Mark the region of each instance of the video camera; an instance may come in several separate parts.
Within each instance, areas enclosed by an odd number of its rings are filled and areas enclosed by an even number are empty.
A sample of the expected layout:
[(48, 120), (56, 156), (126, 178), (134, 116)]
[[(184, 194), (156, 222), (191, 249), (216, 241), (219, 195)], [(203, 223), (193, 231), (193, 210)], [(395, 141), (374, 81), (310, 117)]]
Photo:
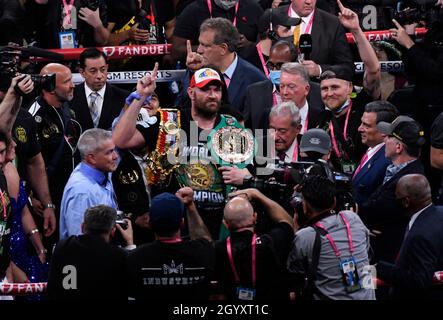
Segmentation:
[[(0, 91), (5, 91), (9, 88), (12, 78), (21, 73), (19, 69), (20, 64), (22, 61), (26, 61), (32, 56), (48, 58), (54, 60), (62, 60), (64, 55), (33, 47), (17, 47), (7, 46), (5, 47), (0, 47)], [(43, 75), (35, 74), (31, 74), (31, 78), (34, 83), (35, 92), (38, 94), (43, 90), (52, 91), (55, 89), (56, 83), (55, 74)]]
[(320, 159), (313, 162), (300, 162), (285, 163), (281, 161), (277, 161), (272, 175), (264, 177), (252, 177), (245, 179), (242, 188), (255, 188), (259, 190), (269, 198), (281, 204), (285, 209), (294, 208), (300, 213), (301, 205), (301, 199), (299, 194), (294, 191), (294, 187), (302, 182), (307, 176), (318, 175), (326, 177), (336, 185), (337, 210), (347, 210), (354, 206), (352, 194), (352, 182), (351, 177), (343, 173), (336, 172), (331, 169), (326, 161)]
[(440, 14), (440, 8), (435, 6), (437, 0), (406, 0), (397, 2), (396, 9), (390, 8), (384, 8), (384, 12), (385, 22), (388, 25), (392, 25), (392, 19), (396, 20), (402, 25), (416, 23), (423, 21), (428, 25), (429, 25), (439, 20)]

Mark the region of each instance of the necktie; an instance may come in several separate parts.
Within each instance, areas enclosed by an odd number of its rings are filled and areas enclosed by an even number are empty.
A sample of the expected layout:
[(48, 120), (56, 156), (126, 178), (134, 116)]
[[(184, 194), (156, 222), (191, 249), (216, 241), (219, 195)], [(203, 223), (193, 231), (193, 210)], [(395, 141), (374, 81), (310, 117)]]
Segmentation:
[(89, 97), (90, 99), (90, 105), (89, 105), (91, 117), (92, 117), (93, 124), (95, 128), (98, 126), (99, 120), (99, 112), (98, 107), (96, 101), (99, 95), (97, 92), (92, 92)]
[(277, 155), (279, 159), (279, 160), (284, 162), (286, 157), (286, 153), (281, 151), (280, 152), (279, 151)]
[(353, 176), (354, 179), (358, 173), (365, 164), (368, 158), (368, 152), (366, 152), (362, 158), (359, 165), (356, 170)]
[(298, 48), (300, 36), (301, 30), (301, 23), (297, 25), (294, 30), (294, 36), (293, 40), (295, 47), (297, 47)]
[(409, 221), (408, 224), (407, 224), (403, 239), (400, 249), (396, 257), (395, 262), (398, 266), (399, 260), (403, 252), (407, 236), (410, 230), (409, 229)]
[(226, 74), (225, 74), (223, 74), (224, 76), (225, 81), (227, 89), (228, 87), (229, 89), (230, 79)]

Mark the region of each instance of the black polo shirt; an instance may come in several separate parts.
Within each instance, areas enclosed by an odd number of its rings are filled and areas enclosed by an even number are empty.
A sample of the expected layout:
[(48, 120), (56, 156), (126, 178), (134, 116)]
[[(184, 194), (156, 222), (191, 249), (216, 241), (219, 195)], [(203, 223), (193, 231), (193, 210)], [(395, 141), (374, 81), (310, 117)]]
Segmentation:
[(17, 167), (20, 177), (27, 180), (27, 172), (26, 167), (27, 161), (35, 156), (41, 152), (41, 148), (38, 140), (37, 127), (34, 119), (32, 115), (25, 109), (21, 108), (18, 114), (15, 122), (12, 129), (12, 134), (13, 138), (17, 145), (16, 148)]

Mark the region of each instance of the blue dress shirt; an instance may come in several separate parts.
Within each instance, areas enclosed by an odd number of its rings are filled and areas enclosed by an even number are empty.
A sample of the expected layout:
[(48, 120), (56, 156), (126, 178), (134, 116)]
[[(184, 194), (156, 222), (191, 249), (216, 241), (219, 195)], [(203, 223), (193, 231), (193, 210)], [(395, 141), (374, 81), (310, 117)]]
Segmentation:
[(76, 235), (81, 234), (81, 225), (83, 221), (84, 213), (88, 208), (98, 205), (107, 205), (117, 209), (117, 205), (111, 179), (111, 174), (100, 171), (83, 162), (81, 162), (73, 171), (65, 187), (61, 204), (60, 219), (60, 240), (68, 237), (72, 235)]

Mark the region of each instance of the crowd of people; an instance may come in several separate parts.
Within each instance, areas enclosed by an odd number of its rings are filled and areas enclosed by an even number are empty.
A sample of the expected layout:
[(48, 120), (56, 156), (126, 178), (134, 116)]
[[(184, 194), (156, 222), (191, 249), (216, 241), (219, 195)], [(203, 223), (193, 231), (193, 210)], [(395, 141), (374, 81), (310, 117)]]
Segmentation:
[[(38, 0), (32, 1), (0, 0), (0, 43), (10, 50), (2, 57), (0, 89), (0, 283), (47, 282), (47, 293), (27, 299), (110, 299), (273, 300), (346, 300), (433, 299), (443, 297), (443, 287), (433, 275), (443, 270), (443, 183), (437, 179), (443, 167), (443, 0), (431, 4), (438, 17), (403, 25), (393, 19), (391, 43), (370, 43), (361, 27), (359, 18), (346, 1), (292, 0), (287, 2), (276, 0)], [(30, 63), (16, 60), (22, 46), (32, 43), (47, 49), (84, 47), (77, 61)], [(133, 57), (111, 62), (98, 46), (172, 43), (171, 54), (161, 57)], [(132, 86), (111, 84), (107, 71), (150, 70)], [(178, 91), (158, 82), (159, 69), (185, 68)], [(403, 58), (405, 73), (384, 75), (378, 62), (394, 52)], [(423, 39), (416, 39), (414, 29), (419, 22), (428, 29)], [(364, 74), (356, 75), (354, 61), (363, 61)], [(74, 86), (73, 72), (79, 72), (85, 81)], [(348, 43), (346, 32), (353, 36), (355, 46)]]

